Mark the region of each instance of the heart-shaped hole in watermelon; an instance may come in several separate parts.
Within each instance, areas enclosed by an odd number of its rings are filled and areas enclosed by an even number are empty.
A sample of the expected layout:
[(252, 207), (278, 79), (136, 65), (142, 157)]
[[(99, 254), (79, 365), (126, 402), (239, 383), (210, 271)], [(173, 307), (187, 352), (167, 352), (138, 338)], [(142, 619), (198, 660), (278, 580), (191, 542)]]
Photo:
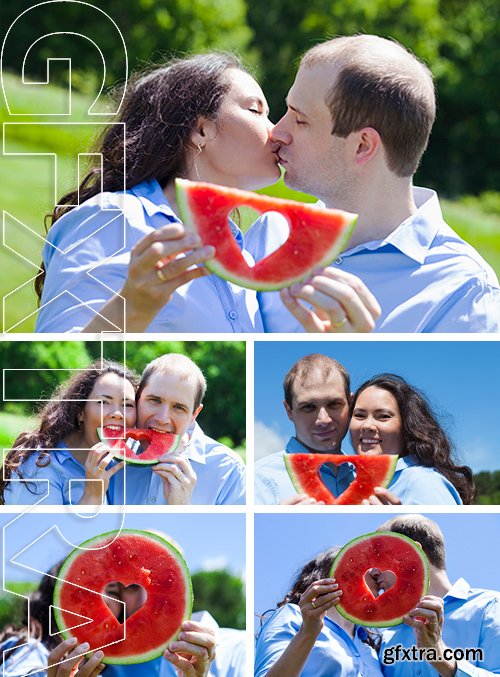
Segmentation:
[(97, 428), (98, 437), (109, 446), (115, 458), (136, 465), (149, 465), (157, 463), (167, 453), (175, 451), (178, 447), (180, 442), (180, 436), (172, 433), (162, 433), (148, 429), (131, 428), (119, 431), (109, 427)]
[[(376, 486), (387, 487), (394, 473), (398, 457), (394, 455), (354, 456), (346, 456), (342, 454), (300, 453), (284, 453), (284, 462), (292, 482), (298, 493), (304, 493), (311, 497), (328, 505), (358, 505), (373, 494)], [(341, 466), (349, 462), (354, 468), (356, 477), (339, 497), (335, 497), (324, 483), (320, 473), (321, 468), (327, 464)]]
[(139, 584), (131, 584), (127, 586), (118, 581), (114, 581), (107, 584), (104, 591), (104, 601), (110, 610), (120, 623), (123, 624), (125, 619), (129, 619), (143, 607), (147, 600), (147, 593), (144, 587)]
[(396, 576), (394, 572), (389, 569), (382, 571), (371, 567), (365, 574), (364, 579), (367, 586), (375, 598), (387, 591), (396, 583)]

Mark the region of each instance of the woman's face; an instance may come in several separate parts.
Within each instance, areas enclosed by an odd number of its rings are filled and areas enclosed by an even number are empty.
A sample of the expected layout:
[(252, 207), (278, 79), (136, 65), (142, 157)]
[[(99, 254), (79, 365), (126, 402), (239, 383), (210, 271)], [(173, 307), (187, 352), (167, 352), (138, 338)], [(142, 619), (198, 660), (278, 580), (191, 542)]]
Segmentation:
[(270, 138), (270, 132), (273, 126), (268, 117), (268, 107), (263, 93), (257, 82), (248, 74), (236, 68), (231, 68), (225, 73), (231, 84), (230, 89), (223, 99), (218, 113), (217, 124), (209, 123), (207, 127), (208, 131), (201, 154), (195, 157), (196, 170), (193, 166), (192, 174), (200, 174), (189, 178), (202, 180), (247, 190), (257, 189), (276, 182), (280, 177), (277, 153), (277, 146)]
[(96, 400), (86, 402), (83, 411), (82, 432), (83, 436), (82, 447), (89, 448), (98, 442), (97, 427), (108, 426), (120, 429), (134, 427), (136, 422), (135, 390), (131, 383), (127, 380), (114, 373), (107, 373), (97, 379), (89, 396), (89, 400)]
[(352, 444), (356, 454), (369, 454), (373, 455), (384, 454), (401, 454), (403, 450), (403, 435), (401, 418), (397, 401), (391, 393), (375, 386), (370, 386), (361, 392), (355, 404), (350, 424), (350, 432)]

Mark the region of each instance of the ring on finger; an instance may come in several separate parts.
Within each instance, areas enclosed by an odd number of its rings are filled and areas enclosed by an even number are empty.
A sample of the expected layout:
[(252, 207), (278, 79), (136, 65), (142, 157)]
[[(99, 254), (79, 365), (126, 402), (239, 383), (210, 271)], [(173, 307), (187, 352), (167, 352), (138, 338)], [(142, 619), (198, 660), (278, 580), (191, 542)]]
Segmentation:
[(159, 280), (163, 283), (167, 281), (163, 273), (163, 266), (161, 267), (157, 267), (156, 269), (156, 273)]
[(347, 316), (344, 316), (340, 321), (336, 322), (331, 322), (331, 327), (335, 329), (339, 329), (345, 325), (348, 321), (348, 320)]
[(314, 610), (315, 609), (317, 608), (315, 603), (315, 599), (314, 598), (311, 602), (311, 604)]

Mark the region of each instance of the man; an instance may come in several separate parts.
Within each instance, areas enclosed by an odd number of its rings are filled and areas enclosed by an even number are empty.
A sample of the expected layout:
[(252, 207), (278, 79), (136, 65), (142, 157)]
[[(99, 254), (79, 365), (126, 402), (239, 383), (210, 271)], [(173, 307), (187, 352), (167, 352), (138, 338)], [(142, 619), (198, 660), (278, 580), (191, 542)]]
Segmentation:
[[(309, 504), (317, 502), (301, 494), (297, 495), (294, 487), (286, 471), (283, 459), (283, 453), (317, 453), (342, 454), (341, 443), (347, 431), (349, 419), (350, 384), (349, 375), (343, 366), (335, 360), (321, 354), (311, 354), (304, 357), (294, 364), (285, 376), (284, 385), (284, 404), (288, 417), (294, 425), (295, 436), (290, 438), (284, 451), (272, 454), (258, 461), (255, 465), (255, 503), (275, 504), (279, 502)], [(326, 465), (320, 469), (322, 480), (335, 495), (342, 494), (354, 477), (353, 467), (346, 463), (340, 466)]]
[(137, 427), (177, 434), (182, 438), (182, 450), (170, 453), (151, 469), (128, 465), (126, 469), (126, 486), (124, 486), (123, 473), (119, 473), (113, 477), (110, 486), (113, 504), (167, 504), (171, 505), (190, 504), (244, 504), (246, 487), (245, 480), (245, 466), (238, 454), (205, 435), (196, 420), (203, 406), (202, 400), (206, 390), (206, 381), (199, 367), (186, 356), (179, 354), (166, 354), (152, 361), (144, 370), (137, 394)]
[[(483, 677), (500, 674), (500, 592), (472, 588), (462, 577), (451, 584), (446, 571), (444, 536), (435, 522), (420, 515), (401, 515), (386, 522), (378, 529), (403, 534), (420, 544), (429, 561), (430, 573), (430, 584), (429, 593), (405, 618), (405, 623), (383, 631), (380, 653), (382, 669), (388, 677), (408, 677), (416, 675), (423, 677), (439, 674), (443, 677)], [(422, 647), (434, 649), (437, 660), (431, 662), (400, 660), (395, 662), (397, 644), (400, 648)], [(446, 655), (446, 648), (475, 648), (481, 650), (466, 660), (457, 660)], [(424, 616), (428, 622), (421, 621)]]
[[(352, 298), (359, 294), (359, 277), (376, 297), (383, 311), (374, 330), (384, 332), (500, 332), (500, 290), (497, 278), (488, 264), (443, 221), (437, 195), (431, 190), (412, 187), (412, 179), (427, 144), (435, 116), (435, 96), (432, 76), (428, 68), (396, 42), (369, 35), (336, 38), (316, 46), (303, 56), (297, 76), (287, 98), (288, 111), (273, 129), (272, 138), (280, 145), (279, 154), (287, 186), (316, 196), (328, 206), (360, 214), (348, 247), (327, 270), (289, 291), (261, 293), (260, 302), (267, 319), (265, 331), (301, 331), (300, 324), (312, 331), (350, 331), (356, 319), (340, 294), (346, 282), (352, 286)], [(272, 216), (262, 218), (247, 234), (247, 247), (257, 260), (272, 252), (287, 238), (288, 227)], [(314, 304), (315, 313), (303, 303)]]

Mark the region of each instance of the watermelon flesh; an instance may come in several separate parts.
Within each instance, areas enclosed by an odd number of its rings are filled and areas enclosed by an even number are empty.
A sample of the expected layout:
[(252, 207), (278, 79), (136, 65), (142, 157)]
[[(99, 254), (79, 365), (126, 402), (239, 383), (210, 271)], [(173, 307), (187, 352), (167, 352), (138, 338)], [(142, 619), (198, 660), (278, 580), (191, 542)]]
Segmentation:
[[(61, 568), (54, 592), (54, 613), (57, 624), (65, 639), (75, 635), (79, 643), (88, 642), (92, 651), (103, 649), (105, 663), (126, 664), (145, 662), (157, 658), (178, 635), (182, 623), (190, 617), (193, 599), (190, 575), (183, 557), (168, 541), (154, 533), (122, 529), (101, 535), (87, 541), (71, 553)], [(102, 596), (108, 583), (118, 581), (126, 587), (133, 584), (141, 585), (147, 593), (147, 599), (143, 606), (121, 624), (114, 616)], [(88, 618), (92, 621), (75, 628), (75, 614)]]
[[(221, 277), (244, 287), (260, 291), (280, 289), (304, 280), (314, 271), (331, 263), (350, 239), (357, 215), (342, 211), (323, 208), (315, 205), (281, 199), (207, 183), (176, 179), (177, 201), (181, 216), (186, 229), (198, 233), (204, 245), (213, 245), (216, 251), (215, 257), (206, 263), (207, 268)], [(285, 216), (289, 224), (289, 236), (286, 242), (277, 250), (258, 262), (253, 267), (249, 266), (232, 234), (228, 220), (229, 213), (243, 204), (261, 213), (269, 211), (278, 212)]]
[[(349, 542), (337, 555), (331, 569), (330, 574), (336, 581), (343, 593), (340, 602), (335, 608), (344, 617), (356, 624), (373, 627), (387, 627), (399, 624), (403, 621), (403, 616), (416, 606), (422, 597), (427, 593), (429, 585), (429, 565), (423, 550), (412, 540), (400, 534), (381, 531), (359, 537)], [(366, 573), (373, 568), (393, 572), (395, 576), (395, 583), (380, 595), (374, 597), (365, 580)]]
[[(169, 433), (162, 433), (148, 429), (126, 429), (118, 430), (113, 428), (106, 427), (97, 429), (98, 437), (109, 446), (115, 458), (122, 460), (135, 465), (150, 465), (158, 463), (160, 458), (166, 454), (177, 449), (180, 442), (180, 436)], [(146, 450), (138, 454), (138, 449), (131, 446), (129, 440), (135, 440), (139, 442), (147, 442), (148, 446)]]
[[(396, 467), (398, 456), (385, 454), (373, 456), (347, 456), (340, 454), (299, 453), (288, 454), (284, 452), (284, 462), (292, 482), (298, 493), (303, 493), (328, 505), (359, 505), (373, 493), (376, 486), (386, 487), (390, 483)], [(353, 464), (356, 470), (356, 477), (346, 490), (338, 497), (334, 496), (322, 481), (320, 474), (321, 467), (326, 463), (340, 465), (347, 462)]]

